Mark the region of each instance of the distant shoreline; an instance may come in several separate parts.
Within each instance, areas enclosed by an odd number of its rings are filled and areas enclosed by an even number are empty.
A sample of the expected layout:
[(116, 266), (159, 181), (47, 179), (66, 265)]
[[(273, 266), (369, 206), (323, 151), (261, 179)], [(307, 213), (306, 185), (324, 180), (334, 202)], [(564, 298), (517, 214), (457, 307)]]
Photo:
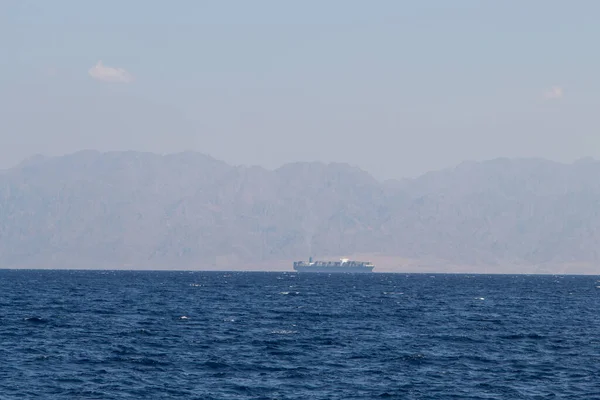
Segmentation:
[[(202, 273), (206, 272), (217, 273), (285, 273), (298, 274), (297, 272), (291, 269), (287, 270), (259, 269), (230, 268), (216, 269), (180, 269), (158, 268), (91, 268), (69, 267), (58, 268), (56, 267), (0, 267), (0, 271), (54, 271), (93, 272), (157, 272)], [(455, 271), (432, 270), (386, 270), (380, 271), (374, 270), (372, 274), (396, 274), (419, 275), (494, 275), (502, 276), (503, 275), (518, 276), (516, 275), (530, 276), (534, 275), (541, 276), (600, 276), (600, 272), (592, 271), (568, 271), (560, 272), (538, 271), (500, 271), (496, 270), (482, 271), (471, 271), (467, 270)], [(305, 276), (305, 273), (298, 273)]]

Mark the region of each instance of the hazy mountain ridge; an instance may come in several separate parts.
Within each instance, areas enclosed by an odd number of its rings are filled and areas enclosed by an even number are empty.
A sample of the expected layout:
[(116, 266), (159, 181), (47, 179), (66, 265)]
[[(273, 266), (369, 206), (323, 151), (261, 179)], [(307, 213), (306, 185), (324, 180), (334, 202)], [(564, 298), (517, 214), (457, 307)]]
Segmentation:
[(483, 162), (466, 162), (449, 169), (428, 173), (418, 178), (380, 183), (361, 169), (345, 164), (291, 163), (272, 171), (259, 167), (232, 166), (205, 155), (189, 152), (162, 156), (149, 153), (84, 151), (61, 157), (34, 157), (0, 175), (0, 266), (5, 267), (208, 268), (223, 266), (258, 264), (304, 258), (310, 255), (329, 257), (356, 254), (376, 254), (473, 266), (513, 264), (532, 265), (593, 264), (599, 261), (600, 193), (600, 162), (587, 160), (567, 165), (539, 159), (499, 159)]

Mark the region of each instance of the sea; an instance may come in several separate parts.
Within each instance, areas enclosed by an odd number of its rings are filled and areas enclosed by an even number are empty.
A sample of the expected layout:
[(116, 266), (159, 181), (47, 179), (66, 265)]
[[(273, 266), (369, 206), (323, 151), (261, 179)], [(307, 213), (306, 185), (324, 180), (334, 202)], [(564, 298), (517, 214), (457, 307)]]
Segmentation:
[(600, 399), (600, 276), (461, 275), (443, 274), (306, 274), (263, 272), (185, 272), (34, 270), (0, 270), (0, 399), (470, 399)]

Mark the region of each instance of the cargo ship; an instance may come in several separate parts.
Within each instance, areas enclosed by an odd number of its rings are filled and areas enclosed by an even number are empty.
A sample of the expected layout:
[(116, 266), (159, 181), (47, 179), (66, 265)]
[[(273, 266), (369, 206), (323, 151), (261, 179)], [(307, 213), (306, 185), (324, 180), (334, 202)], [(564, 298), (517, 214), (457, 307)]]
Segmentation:
[(308, 272), (331, 273), (371, 273), (375, 267), (371, 262), (365, 261), (355, 261), (347, 259), (340, 259), (340, 261), (313, 261), (311, 256), (308, 261), (297, 261), (293, 263), (293, 269), (297, 272)]

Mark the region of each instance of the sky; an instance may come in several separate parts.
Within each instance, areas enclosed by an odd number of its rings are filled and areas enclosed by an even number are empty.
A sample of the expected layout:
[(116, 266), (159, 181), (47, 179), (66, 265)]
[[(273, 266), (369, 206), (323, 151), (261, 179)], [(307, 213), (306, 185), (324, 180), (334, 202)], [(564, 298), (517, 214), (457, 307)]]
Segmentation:
[(410, 177), (470, 160), (484, 160), (499, 157), (541, 157), (568, 163), (583, 157), (600, 158), (600, 54), (596, 49), (600, 31), (598, 1), (518, 0), (489, 1), (311, 0), (291, 2), (276, 0), (194, 0), (162, 1), (0, 0), (0, 168), (8, 168), (35, 154), (60, 155), (84, 149), (148, 151), (162, 153), (196, 150), (232, 164), (261, 165), (270, 169), (294, 161), (346, 162), (367, 170), (379, 179)]

